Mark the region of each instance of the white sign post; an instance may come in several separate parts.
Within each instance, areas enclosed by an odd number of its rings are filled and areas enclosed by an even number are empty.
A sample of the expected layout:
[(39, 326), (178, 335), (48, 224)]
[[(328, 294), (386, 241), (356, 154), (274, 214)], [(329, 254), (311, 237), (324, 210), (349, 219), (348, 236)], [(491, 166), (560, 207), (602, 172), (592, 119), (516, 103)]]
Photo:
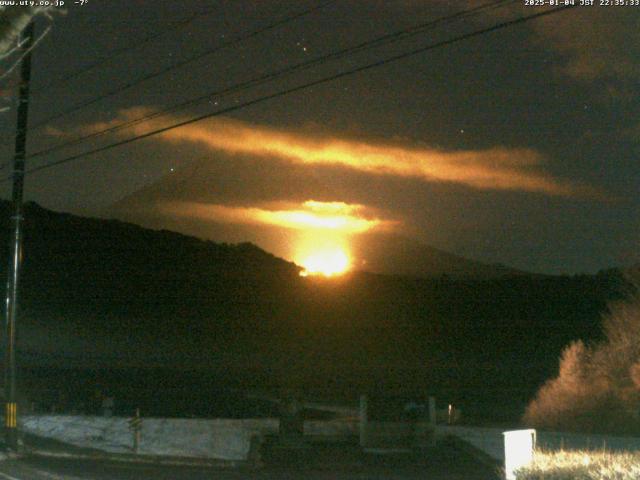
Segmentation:
[(529, 464), (533, 461), (534, 452), (536, 444), (536, 431), (533, 429), (527, 429), (525, 430), (519, 430), (502, 432), (504, 436), (505, 458), (505, 476), (506, 480), (515, 480), (516, 478), (514, 471)]

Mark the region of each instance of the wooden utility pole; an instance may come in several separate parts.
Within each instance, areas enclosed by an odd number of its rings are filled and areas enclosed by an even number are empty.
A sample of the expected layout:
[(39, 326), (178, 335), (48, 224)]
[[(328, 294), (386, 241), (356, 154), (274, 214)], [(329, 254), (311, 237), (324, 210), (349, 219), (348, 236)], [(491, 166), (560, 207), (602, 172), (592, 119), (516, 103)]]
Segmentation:
[(9, 450), (18, 451), (16, 380), (15, 345), (15, 333), (18, 305), (18, 289), (22, 256), (23, 216), (23, 195), (28, 117), (29, 90), (31, 71), (31, 51), (34, 41), (34, 23), (30, 22), (22, 34), (22, 45), (26, 52), (21, 62), (21, 76), (19, 94), (13, 177), (13, 191), (12, 195), (13, 209), (13, 228), (12, 249), (7, 281), (5, 344), (5, 433), (6, 444)]

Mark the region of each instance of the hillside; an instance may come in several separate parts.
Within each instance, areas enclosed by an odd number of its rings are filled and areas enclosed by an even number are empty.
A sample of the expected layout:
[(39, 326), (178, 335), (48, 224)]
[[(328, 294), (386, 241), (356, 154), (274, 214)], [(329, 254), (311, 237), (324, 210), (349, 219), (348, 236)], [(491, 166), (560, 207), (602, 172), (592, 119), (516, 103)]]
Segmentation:
[[(622, 280), (616, 271), (593, 276), (561, 277), (508, 276), (486, 280), (440, 278), (428, 279), (356, 273), (332, 280), (298, 276), (298, 268), (249, 244), (221, 245), (165, 231), (153, 231), (117, 221), (96, 220), (55, 213), (29, 203), (27, 210), (23, 280), (21, 286), (21, 313), (18, 328), (20, 365), (29, 388), (90, 389), (97, 383), (108, 384), (125, 396), (155, 396), (159, 388), (171, 388), (181, 397), (208, 398), (207, 389), (229, 386), (242, 389), (294, 387), (305, 391), (354, 393), (373, 390), (389, 392), (436, 392), (461, 402), (489, 405), (502, 398), (520, 405), (555, 371), (560, 350), (573, 338), (593, 339), (599, 336), (599, 316), (608, 300), (619, 295)], [(9, 206), (1, 203), (1, 246), (9, 245)], [(155, 369), (163, 374), (139, 373)], [(52, 381), (61, 374), (65, 382)], [(6, 247), (0, 253), (7, 259)]]

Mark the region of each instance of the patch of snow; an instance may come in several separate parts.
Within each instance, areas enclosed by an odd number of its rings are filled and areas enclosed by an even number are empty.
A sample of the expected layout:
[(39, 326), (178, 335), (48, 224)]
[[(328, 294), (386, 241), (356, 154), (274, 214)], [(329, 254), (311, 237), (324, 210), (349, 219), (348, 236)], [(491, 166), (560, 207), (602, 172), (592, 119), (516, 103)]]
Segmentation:
[[(148, 455), (242, 461), (248, 459), (252, 436), (277, 435), (279, 427), (279, 419), (197, 419), (143, 418), (138, 449), (139, 454)], [(83, 448), (89, 448), (111, 453), (133, 453), (133, 433), (129, 426), (127, 418), (111, 417), (62, 415), (30, 415), (21, 417), (20, 427), (25, 431), (40, 436), (68, 443)], [(313, 421), (305, 423), (305, 433), (312, 435), (344, 436), (357, 434), (357, 422), (333, 421)]]
[[(223, 419), (177, 419), (143, 418), (138, 454), (230, 460), (245, 460), (249, 452), (251, 437), (255, 435), (275, 434), (278, 430), (278, 419), (239, 420)], [(68, 443), (83, 448), (90, 448), (113, 453), (133, 453), (133, 433), (126, 418), (89, 416), (53, 415), (31, 415), (22, 417), (21, 428), (26, 432)]]

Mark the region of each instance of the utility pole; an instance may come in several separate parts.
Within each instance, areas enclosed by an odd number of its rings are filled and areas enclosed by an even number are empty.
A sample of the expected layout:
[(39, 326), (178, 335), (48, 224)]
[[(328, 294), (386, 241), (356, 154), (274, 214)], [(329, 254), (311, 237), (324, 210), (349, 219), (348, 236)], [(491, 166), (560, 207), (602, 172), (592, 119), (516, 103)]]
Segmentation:
[(15, 330), (18, 306), (18, 289), (22, 257), (23, 215), (23, 192), (25, 169), (26, 143), (30, 78), (31, 72), (31, 50), (34, 40), (34, 24), (32, 20), (22, 33), (21, 42), (26, 53), (21, 62), (21, 74), (17, 115), (17, 125), (14, 162), (12, 199), (13, 205), (13, 227), (12, 250), (7, 279), (5, 345), (5, 438), (7, 447), (15, 452), (18, 448), (15, 347)]

